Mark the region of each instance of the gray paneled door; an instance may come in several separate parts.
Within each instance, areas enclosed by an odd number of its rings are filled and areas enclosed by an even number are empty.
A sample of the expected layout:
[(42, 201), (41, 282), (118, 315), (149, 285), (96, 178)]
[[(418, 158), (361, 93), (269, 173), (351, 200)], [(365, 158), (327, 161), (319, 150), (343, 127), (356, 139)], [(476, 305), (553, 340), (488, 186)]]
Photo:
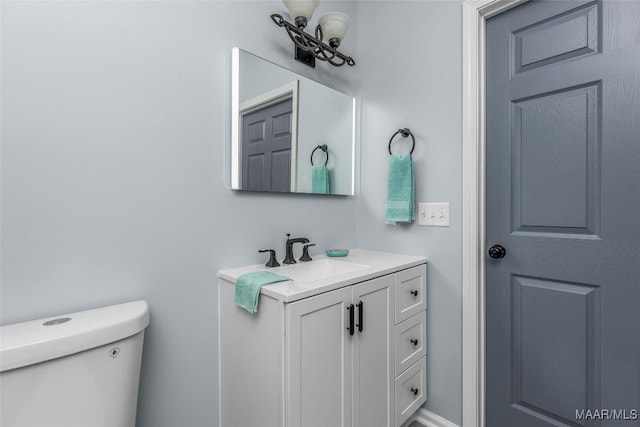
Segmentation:
[(242, 189), (252, 190), (289, 192), (291, 188), (292, 109), (292, 99), (288, 98), (276, 103), (252, 111), (242, 115)]
[(503, 258), (499, 247), (494, 247), (486, 265), (486, 423), (487, 427), (597, 426), (640, 426), (640, 195), (640, 1), (531, 1), (487, 21), (486, 214), (487, 248), (500, 244), (507, 252)]

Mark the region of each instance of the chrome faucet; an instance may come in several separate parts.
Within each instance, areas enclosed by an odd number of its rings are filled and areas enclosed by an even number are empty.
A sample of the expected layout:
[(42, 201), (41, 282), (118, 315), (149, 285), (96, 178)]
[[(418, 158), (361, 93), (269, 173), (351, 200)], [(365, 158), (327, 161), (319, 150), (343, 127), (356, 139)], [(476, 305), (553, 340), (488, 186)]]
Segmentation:
[(286, 243), (286, 254), (285, 258), (282, 262), (285, 264), (290, 264), (297, 263), (293, 255), (293, 245), (296, 243), (308, 243), (310, 239), (304, 237), (296, 238), (290, 238), (290, 234), (288, 232)]

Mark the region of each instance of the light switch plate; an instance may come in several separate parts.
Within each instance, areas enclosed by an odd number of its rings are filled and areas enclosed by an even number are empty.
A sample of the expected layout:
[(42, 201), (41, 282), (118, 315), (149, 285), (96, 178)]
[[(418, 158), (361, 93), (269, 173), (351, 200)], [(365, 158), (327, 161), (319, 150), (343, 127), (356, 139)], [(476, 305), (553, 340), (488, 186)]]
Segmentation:
[(448, 227), (450, 226), (450, 207), (448, 202), (442, 203), (418, 203), (418, 225)]

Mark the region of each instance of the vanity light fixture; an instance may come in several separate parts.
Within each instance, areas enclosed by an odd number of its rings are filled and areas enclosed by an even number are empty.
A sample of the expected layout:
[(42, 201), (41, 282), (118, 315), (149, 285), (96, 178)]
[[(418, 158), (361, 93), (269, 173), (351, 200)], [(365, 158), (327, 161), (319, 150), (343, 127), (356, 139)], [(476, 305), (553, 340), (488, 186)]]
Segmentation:
[(292, 19), (294, 19), (295, 25), (287, 21), (280, 14), (272, 14), (271, 18), (277, 26), (284, 28), (295, 45), (295, 59), (315, 68), (315, 59), (326, 61), (335, 66), (341, 66), (346, 63), (351, 66), (355, 65), (355, 61), (337, 50), (348, 27), (349, 16), (341, 12), (331, 12), (321, 17), (315, 29), (315, 36), (304, 31), (317, 5), (320, 0), (282, 0), (287, 8)]

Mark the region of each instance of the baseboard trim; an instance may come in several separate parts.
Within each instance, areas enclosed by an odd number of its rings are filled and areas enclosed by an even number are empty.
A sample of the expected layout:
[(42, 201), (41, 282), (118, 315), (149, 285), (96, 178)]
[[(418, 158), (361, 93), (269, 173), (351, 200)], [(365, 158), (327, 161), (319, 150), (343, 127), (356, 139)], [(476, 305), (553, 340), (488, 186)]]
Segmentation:
[(442, 417), (430, 411), (423, 408), (420, 408), (414, 416), (413, 421), (425, 427), (458, 427), (457, 425)]

